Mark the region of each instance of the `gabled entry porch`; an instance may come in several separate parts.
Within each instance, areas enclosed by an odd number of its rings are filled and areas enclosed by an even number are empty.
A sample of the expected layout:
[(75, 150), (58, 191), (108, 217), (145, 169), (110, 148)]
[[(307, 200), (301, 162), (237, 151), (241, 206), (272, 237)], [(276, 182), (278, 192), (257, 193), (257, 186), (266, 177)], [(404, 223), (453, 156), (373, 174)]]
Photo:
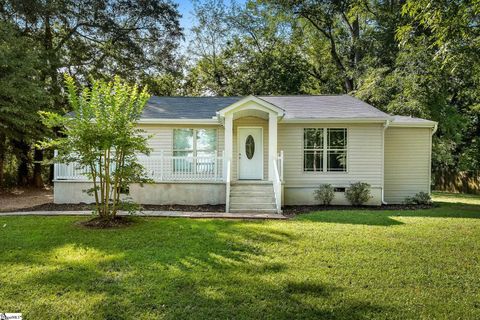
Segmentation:
[[(283, 155), (279, 154), (277, 148), (277, 139), (278, 121), (283, 118), (284, 113), (282, 109), (256, 97), (249, 96), (217, 112), (217, 118), (224, 126), (224, 171), (226, 175), (226, 211), (234, 210), (239, 211), (260, 211), (271, 210), (281, 213), (282, 188), (281, 181), (283, 163)], [(234, 187), (234, 194), (242, 190), (242, 199), (251, 199), (245, 207), (241, 207), (242, 202), (238, 203), (232, 209), (230, 204), (233, 199), (231, 193), (232, 183)], [(263, 202), (266, 198), (272, 198), (275, 203)], [(240, 181), (242, 185), (237, 186)]]

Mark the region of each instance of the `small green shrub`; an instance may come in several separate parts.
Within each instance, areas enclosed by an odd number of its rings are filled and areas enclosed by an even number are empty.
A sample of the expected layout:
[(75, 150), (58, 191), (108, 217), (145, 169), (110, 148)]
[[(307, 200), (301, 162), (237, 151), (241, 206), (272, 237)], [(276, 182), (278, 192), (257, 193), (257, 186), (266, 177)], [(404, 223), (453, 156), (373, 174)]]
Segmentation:
[(370, 184), (362, 182), (355, 182), (357, 183), (352, 183), (345, 193), (346, 197), (351, 204), (355, 206), (359, 206), (364, 204), (365, 203), (371, 198), (372, 198), (370, 191)]
[(318, 189), (314, 191), (314, 198), (319, 201), (324, 205), (330, 205), (330, 204), (334, 198), (334, 189), (331, 184), (321, 184)]
[(411, 205), (428, 205), (432, 204), (432, 200), (430, 195), (428, 193), (424, 192), (420, 192), (411, 197), (407, 197), (404, 201), (404, 204)]

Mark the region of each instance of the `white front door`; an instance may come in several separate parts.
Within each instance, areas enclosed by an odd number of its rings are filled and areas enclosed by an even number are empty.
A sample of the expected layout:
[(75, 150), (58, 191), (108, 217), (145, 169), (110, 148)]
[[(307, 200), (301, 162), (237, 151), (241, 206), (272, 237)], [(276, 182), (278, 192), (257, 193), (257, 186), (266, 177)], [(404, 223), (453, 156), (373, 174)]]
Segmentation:
[(240, 127), (238, 130), (239, 175), (239, 179), (263, 179), (263, 129), (259, 127), (251, 128), (245, 128)]

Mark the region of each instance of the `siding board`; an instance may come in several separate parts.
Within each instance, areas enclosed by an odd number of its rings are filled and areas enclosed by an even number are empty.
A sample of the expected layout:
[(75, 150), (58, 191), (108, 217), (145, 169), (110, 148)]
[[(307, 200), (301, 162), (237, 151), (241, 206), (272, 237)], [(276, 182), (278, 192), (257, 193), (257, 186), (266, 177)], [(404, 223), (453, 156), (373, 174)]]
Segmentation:
[[(383, 127), (379, 124), (343, 124), (328, 125), (318, 124), (314, 125), (310, 124), (279, 124), (278, 133), (278, 150), (284, 150), (284, 173), (285, 187), (316, 187), (320, 184), (324, 183), (328, 183), (334, 186), (345, 187), (354, 182), (361, 181), (371, 184), (372, 188), (380, 188), (382, 185), (382, 141)], [(314, 128), (312, 127), (327, 128), (347, 128), (348, 132), (347, 151), (347, 172), (303, 172), (303, 133), (304, 128)]]
[(430, 192), (430, 165), (431, 143), (431, 128), (399, 128), (389, 127), (385, 133), (385, 199), (387, 203), (402, 203), (406, 197), (412, 196), (419, 192)]

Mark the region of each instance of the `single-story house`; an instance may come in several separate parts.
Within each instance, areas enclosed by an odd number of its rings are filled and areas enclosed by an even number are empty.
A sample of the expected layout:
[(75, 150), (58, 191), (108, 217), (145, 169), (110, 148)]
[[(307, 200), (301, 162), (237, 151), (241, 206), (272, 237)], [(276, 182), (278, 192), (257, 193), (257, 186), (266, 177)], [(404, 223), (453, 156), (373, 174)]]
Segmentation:
[[(225, 204), (228, 212), (254, 211), (261, 212), (281, 212), (281, 205), (301, 205), (316, 204), (313, 192), (321, 184), (330, 184), (336, 189), (333, 204), (348, 204), (344, 192), (353, 182), (365, 182), (371, 185), (371, 199), (367, 205), (397, 204), (419, 192), (430, 192), (432, 135), (438, 126), (436, 122), (417, 118), (389, 115), (362, 101), (348, 95), (297, 95), (293, 96), (201, 97), (151, 97), (138, 124), (152, 137), (149, 142), (153, 150), (152, 155), (139, 157), (155, 184), (131, 185), (129, 189), (130, 197), (139, 204)], [(57, 164), (55, 168), (54, 203), (93, 202), (90, 197), (82, 191), (91, 185), (76, 165)]]

